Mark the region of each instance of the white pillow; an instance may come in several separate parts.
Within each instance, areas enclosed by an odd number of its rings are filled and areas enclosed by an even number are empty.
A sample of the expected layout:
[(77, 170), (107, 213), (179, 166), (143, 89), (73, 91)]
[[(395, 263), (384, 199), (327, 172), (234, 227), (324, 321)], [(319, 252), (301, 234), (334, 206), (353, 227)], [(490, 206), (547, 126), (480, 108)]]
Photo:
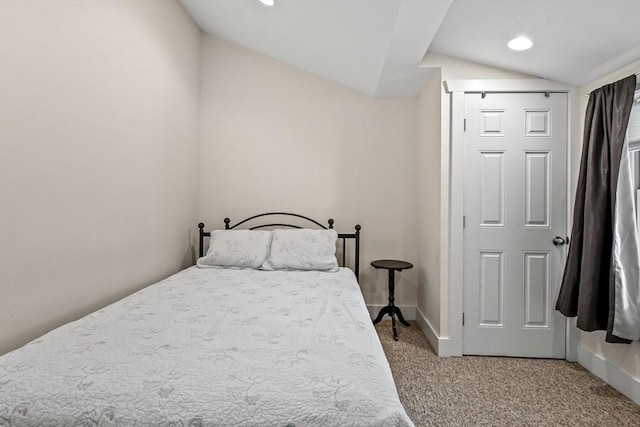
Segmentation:
[(300, 229), (288, 230), (273, 230), (270, 253), (262, 268), (266, 270), (305, 270), (338, 271), (338, 264), (335, 254), (338, 235), (334, 229), (322, 230)]
[(264, 263), (268, 255), (271, 242), (272, 232), (261, 230), (216, 230), (211, 232), (211, 236), (207, 253), (204, 257), (198, 259), (197, 264), (200, 267), (225, 267), (258, 268)]

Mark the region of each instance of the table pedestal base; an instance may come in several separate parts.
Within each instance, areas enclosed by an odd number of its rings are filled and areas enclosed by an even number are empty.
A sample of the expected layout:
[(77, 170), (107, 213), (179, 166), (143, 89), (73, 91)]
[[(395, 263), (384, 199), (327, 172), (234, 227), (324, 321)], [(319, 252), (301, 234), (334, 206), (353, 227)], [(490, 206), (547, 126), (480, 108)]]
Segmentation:
[(377, 316), (375, 320), (373, 320), (373, 324), (377, 324), (381, 321), (385, 314), (388, 314), (392, 319), (392, 327), (394, 339), (396, 341), (398, 341), (398, 338), (395, 321), (395, 315), (397, 315), (398, 319), (402, 324), (406, 326), (411, 326), (404, 318), (399, 307), (388, 305), (381, 309)]

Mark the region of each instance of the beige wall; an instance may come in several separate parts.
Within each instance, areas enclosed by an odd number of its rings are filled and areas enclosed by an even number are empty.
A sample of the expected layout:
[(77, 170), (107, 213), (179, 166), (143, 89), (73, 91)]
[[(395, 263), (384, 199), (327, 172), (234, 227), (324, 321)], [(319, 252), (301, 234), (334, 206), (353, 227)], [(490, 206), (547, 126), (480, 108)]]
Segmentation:
[(440, 182), (441, 168), (440, 162), (441, 154), (440, 136), (441, 132), (441, 70), (437, 69), (435, 74), (424, 88), (419, 98), (418, 110), (419, 132), (418, 162), (419, 178), (419, 256), (417, 302), (416, 307), (418, 311), (417, 316), (423, 316), (429, 323), (434, 331), (440, 331), (440, 314), (441, 297), (440, 264), (441, 260), (440, 245), (442, 234), (440, 212), (441, 188)]
[(4, 353), (57, 326), (92, 311), (188, 265), (193, 262), (191, 234), (197, 219), (197, 177), (200, 31), (176, 1), (23, 1), (1, 0), (0, 13), (0, 353)]
[[(417, 99), (395, 99), (375, 100), (292, 67), (211, 36), (204, 36), (202, 60), (201, 154), (200, 161), (200, 217), (209, 227), (221, 227), (223, 218), (227, 216), (236, 221), (257, 213), (271, 211), (292, 211), (323, 220), (334, 217), (338, 231), (350, 231), (356, 223), (362, 224), (362, 290), (368, 304), (385, 304), (387, 295), (387, 274), (369, 267), (370, 261), (379, 258), (397, 258), (417, 263)], [(417, 267), (399, 274), (396, 298), (399, 305), (415, 305)]]
[[(417, 307), (434, 330), (435, 334), (440, 337), (448, 337), (450, 333), (449, 328), (449, 304), (458, 304), (462, 301), (449, 301), (449, 277), (448, 273), (449, 263), (449, 173), (450, 155), (449, 151), (450, 139), (450, 98), (444, 89), (443, 82), (456, 79), (513, 79), (532, 78), (530, 76), (486, 66), (435, 53), (428, 53), (422, 61), (422, 67), (438, 69), (440, 73), (430, 82), (421, 95), (420, 105), (425, 107), (418, 118), (422, 128), (432, 128), (430, 132), (421, 134), (420, 145), (431, 147), (424, 149), (432, 156), (422, 156), (420, 168), (438, 172), (440, 174), (429, 173), (428, 191), (422, 195), (421, 204), (428, 214), (420, 219), (422, 228), (426, 229), (438, 225), (439, 231), (420, 235), (420, 247), (426, 258), (420, 260), (431, 269), (419, 283)], [(438, 109), (434, 104), (435, 87), (436, 82), (440, 92)], [(438, 304), (433, 304), (432, 297), (439, 297)], [(437, 209), (439, 219), (433, 216)], [(432, 132), (437, 128), (439, 133)], [(434, 187), (439, 185), (439, 190)]]
[[(629, 345), (611, 344), (605, 342), (605, 332), (599, 331), (597, 332), (580, 332), (580, 344), (606, 360), (613, 365), (640, 381), (640, 340)], [(626, 77), (632, 74), (640, 72), (640, 59), (620, 69), (584, 86), (579, 89), (580, 105), (580, 137), (572, 148), (572, 154), (576, 160), (573, 164), (571, 173), (572, 191), (572, 201), (574, 198), (579, 168), (582, 145), (582, 137), (588, 97), (587, 95), (593, 90)]]

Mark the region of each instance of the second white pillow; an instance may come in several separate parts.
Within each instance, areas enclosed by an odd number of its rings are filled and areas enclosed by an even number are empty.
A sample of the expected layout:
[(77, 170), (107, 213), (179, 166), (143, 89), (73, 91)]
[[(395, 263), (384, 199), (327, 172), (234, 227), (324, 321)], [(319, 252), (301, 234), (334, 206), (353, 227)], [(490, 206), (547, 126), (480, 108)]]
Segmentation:
[(338, 236), (335, 230), (330, 229), (326, 230), (296, 229), (290, 230), (280, 229), (273, 231), (269, 256), (261, 268), (267, 270), (304, 270), (337, 271), (338, 267), (336, 256), (336, 244)]

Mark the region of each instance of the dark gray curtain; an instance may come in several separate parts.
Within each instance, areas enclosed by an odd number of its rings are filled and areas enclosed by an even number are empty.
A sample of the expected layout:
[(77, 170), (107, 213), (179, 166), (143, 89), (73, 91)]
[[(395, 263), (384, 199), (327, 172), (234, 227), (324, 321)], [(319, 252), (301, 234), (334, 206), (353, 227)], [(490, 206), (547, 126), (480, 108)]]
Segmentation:
[(607, 342), (629, 342), (612, 335), (614, 312), (614, 296), (615, 288), (612, 267), (613, 227), (615, 202), (620, 162), (635, 89), (636, 79), (633, 75), (619, 81), (602, 87), (591, 93), (586, 112), (581, 163), (577, 186), (570, 246), (556, 309), (568, 317), (577, 317), (577, 326), (584, 331), (607, 330)]

